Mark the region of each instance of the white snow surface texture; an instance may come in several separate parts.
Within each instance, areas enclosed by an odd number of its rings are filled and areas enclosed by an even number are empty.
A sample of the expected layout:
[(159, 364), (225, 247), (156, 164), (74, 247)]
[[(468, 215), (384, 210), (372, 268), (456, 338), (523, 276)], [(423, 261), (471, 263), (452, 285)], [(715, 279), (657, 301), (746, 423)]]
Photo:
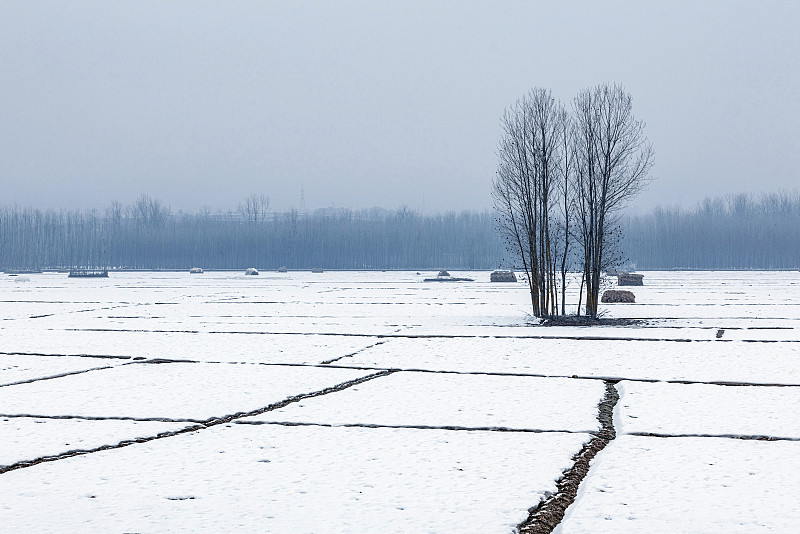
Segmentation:
[[(258, 278), (236, 273), (111, 272), (109, 279), (70, 279), (59, 273), (30, 274), (25, 284), (0, 276), (0, 532), (366, 532), (511, 533), (551, 491), (578, 451), (599, 430), (598, 405), (610, 383), (621, 393), (612, 418), (618, 435), (595, 459), (557, 532), (800, 532), (795, 485), (800, 476), (800, 273), (794, 272), (644, 272), (644, 286), (633, 288), (637, 303), (601, 305), (605, 317), (640, 319), (637, 324), (597, 327), (528, 325), (526, 283), (489, 283), (489, 272), (449, 272), (475, 282), (424, 283), (437, 272), (270, 272), (263, 268)], [(566, 296), (569, 307), (575, 308), (579, 279), (572, 279)]]

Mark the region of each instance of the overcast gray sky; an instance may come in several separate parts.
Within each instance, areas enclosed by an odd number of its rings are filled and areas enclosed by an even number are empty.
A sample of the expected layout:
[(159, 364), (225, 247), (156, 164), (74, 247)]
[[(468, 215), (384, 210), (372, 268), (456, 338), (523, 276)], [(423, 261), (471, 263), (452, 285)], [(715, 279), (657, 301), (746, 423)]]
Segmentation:
[(642, 211), (658, 204), (693, 204), (703, 196), (778, 189), (798, 190), (800, 162), (800, 1), (431, 2), (374, 2), (0, 1), (0, 204), (100, 208), (116, 199), (128, 204), (143, 192), (158, 197), (176, 209), (232, 208), (249, 193), (265, 193), (277, 211), (299, 206), (302, 186), (307, 207), (395, 208), (403, 204), (424, 212), (488, 208), (502, 111), (533, 86), (546, 87), (566, 102), (578, 91), (601, 82), (619, 82), (633, 95), (635, 114), (644, 121), (656, 152), (655, 181), (632, 207)]

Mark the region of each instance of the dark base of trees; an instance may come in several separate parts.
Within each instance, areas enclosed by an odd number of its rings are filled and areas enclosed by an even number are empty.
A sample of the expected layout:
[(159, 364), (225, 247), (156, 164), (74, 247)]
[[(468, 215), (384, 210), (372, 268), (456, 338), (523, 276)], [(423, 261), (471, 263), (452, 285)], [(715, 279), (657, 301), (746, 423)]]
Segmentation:
[(633, 326), (642, 324), (645, 321), (637, 319), (615, 318), (604, 318), (600, 317), (594, 318), (583, 315), (566, 315), (564, 316), (558, 316), (544, 319), (539, 326)]

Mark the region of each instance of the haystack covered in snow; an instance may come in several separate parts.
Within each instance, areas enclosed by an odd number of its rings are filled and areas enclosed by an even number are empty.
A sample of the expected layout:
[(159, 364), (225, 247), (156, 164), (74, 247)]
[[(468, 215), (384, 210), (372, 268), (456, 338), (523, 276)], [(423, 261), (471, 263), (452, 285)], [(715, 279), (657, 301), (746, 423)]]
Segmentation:
[(617, 276), (619, 286), (643, 286), (643, 274), (619, 273)]
[(254, 268), (248, 268), (245, 273), (245, 275), (259, 275), (259, 272)]
[(634, 294), (630, 291), (624, 290), (605, 290), (601, 297), (601, 303), (635, 303), (635, 298)]
[(192, 274), (200, 274), (204, 272), (202, 268), (198, 267), (192, 267), (189, 272)]
[(513, 271), (505, 270), (496, 270), (491, 273), (490, 278), (490, 282), (517, 282), (517, 279)]
[(435, 278), (425, 278), (424, 281), (427, 282), (451, 282), (474, 281), (470, 278), (466, 278), (452, 277), (448, 271), (444, 270), (440, 270)]
[(108, 269), (70, 269), (68, 276), (70, 278), (108, 278)]

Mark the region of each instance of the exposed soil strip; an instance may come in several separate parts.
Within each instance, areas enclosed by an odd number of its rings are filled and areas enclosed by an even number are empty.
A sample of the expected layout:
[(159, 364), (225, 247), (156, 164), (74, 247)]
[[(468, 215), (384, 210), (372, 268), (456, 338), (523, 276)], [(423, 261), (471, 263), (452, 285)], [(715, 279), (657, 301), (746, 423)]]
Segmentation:
[(110, 416), (67, 415), (51, 415), (29, 414), (0, 414), (0, 418), (13, 419), (13, 418), (28, 419), (47, 419), (66, 420), (70, 419), (92, 421), (103, 421), (107, 420), (118, 421), (157, 422), (180, 423), (192, 423), (201, 424), (207, 421), (207, 419), (175, 418), (151, 417)]
[(46, 380), (55, 379), (73, 375), (76, 375), (98, 370), (109, 369), (113, 366), (105, 366), (101, 367), (97, 367), (89, 369), (67, 372), (50, 376), (40, 377), (3, 384), (0, 384), (0, 387), (4, 387), (25, 384)]
[(381, 428), (394, 429), (446, 430), (451, 431), (501, 432), (528, 433), (559, 433), (582, 434), (599, 435), (599, 431), (593, 430), (537, 429), (527, 428), (493, 427), (468, 427), (448, 425), (402, 425), (359, 423), (330, 423), (308, 422), (280, 421), (242, 421), (237, 420), (236, 424), (249, 425), (306, 426), (334, 428), (340, 427), (353, 428), (364, 428), (377, 429)]
[[(696, 384), (727, 386), (780, 387), (800, 387), (800, 383), (765, 383), (730, 381), (709, 381), (674, 379), (631, 378), (614, 376), (570, 375), (526, 373), (475, 371), (436, 370), (420, 368), (389, 368), (394, 371), (446, 374), (471, 375), (502, 376), (548, 378), (566, 378), (586, 380), (600, 380), (606, 382), (616, 383), (622, 381), (649, 383)], [(357, 370), (386, 369), (382, 367), (356, 366), (342, 366), (331, 366)], [(273, 364), (260, 362), (259, 365), (293, 365), (318, 367), (321, 365), (303, 364)]]
[[(696, 384), (727, 386), (780, 387), (800, 387), (800, 383), (783, 383), (700, 380), (639, 378), (611, 376), (552, 374), (505, 372), (440, 370), (421, 368), (405, 368), (383, 367), (364, 365), (331, 365), (329, 364), (347, 357), (353, 356), (363, 351), (385, 342), (381, 341), (372, 345), (359, 350), (354, 353), (320, 363), (264, 362), (175, 359), (153, 358), (122, 356), (110, 356), (83, 354), (64, 354), (6, 353), (0, 352), (0, 354), (52, 357), (74, 357), (119, 359), (134, 360), (123, 365), (137, 363), (195, 363), (241, 365), (245, 364), (254, 365), (286, 367), (298, 367), (339, 368), (365, 371), (372, 370), (446, 374), (546, 378), (566, 378), (588, 380), (598, 380), (615, 383), (622, 381), (649, 383)], [(16, 383), (0, 385), (0, 387), (42, 380), (108, 368), (107, 366), (97, 368), (30, 380)]]
[(574, 502), (580, 483), (588, 472), (590, 462), (598, 452), (617, 436), (613, 424), (613, 409), (619, 398), (618, 393), (613, 383), (606, 381), (606, 395), (599, 405), (598, 416), (602, 429), (596, 436), (583, 446), (580, 452), (573, 457), (574, 465), (564, 473), (562, 477), (556, 482), (557, 492), (549, 496), (529, 511), (529, 517), (518, 527), (520, 534), (549, 534), (562, 521), (566, 509)]
[[(520, 339), (542, 339), (592, 341), (625, 341), (699, 343), (722, 341), (736, 341), (758, 343), (800, 343), (800, 339), (766, 340), (753, 339), (729, 340), (677, 338), (652, 338), (609, 336), (569, 336), (547, 335), (487, 335), (483, 336), (467, 335), (425, 334), (403, 334), (395, 333), (383, 334), (328, 332), (314, 332), (313, 335), (328, 336), (350, 337), (397, 338), (424, 339), (471, 339), (475, 338)], [(301, 332), (230, 331), (169, 330), (151, 329), (121, 329), (99, 328), (69, 328), (64, 331), (93, 332), (162, 333), (215, 334), (256, 335), (299, 335), (304, 336), (310, 334)]]
[(0, 300), (0, 303), (10, 303), (43, 304), (103, 304), (102, 302), (88, 301), (56, 301), (34, 300)]
[(139, 443), (144, 443), (156, 440), (206, 429), (214, 426), (231, 422), (244, 417), (259, 415), (266, 412), (282, 408), (288, 405), (305, 399), (337, 392), (373, 379), (389, 375), (393, 371), (384, 371), (365, 376), (314, 392), (297, 395), (249, 412), (239, 412), (218, 418), (211, 418), (197, 424), (175, 431), (165, 432), (152, 436), (123, 441), (115, 445), (106, 445), (92, 449), (68, 451), (57, 455), (38, 458), (34, 460), (20, 462), (7, 466), (0, 467), (0, 474), (19, 469), (33, 466), (41, 463), (59, 460), (75, 456), (89, 454), (105, 450), (116, 449)]
[(672, 434), (641, 432), (626, 432), (625, 435), (661, 438), (679, 438), (692, 437), (709, 438), (732, 439), (746, 440), (769, 441), (787, 441), (800, 442), (800, 437), (786, 437), (763, 435), (750, 435), (728, 434)]
[(693, 329), (698, 330), (712, 330), (722, 328), (725, 330), (794, 330), (797, 328), (795, 327), (769, 326), (758, 327), (758, 326), (749, 327), (741, 326), (733, 326), (735, 327), (727, 326), (722, 327), (712, 326), (704, 326), (688, 325), (684, 326), (678, 325), (650, 325), (643, 328), (672, 329), (684, 329), (689, 330)]
[(364, 351), (368, 350), (384, 343), (386, 343), (386, 340), (382, 340), (377, 342), (366, 347), (364, 347), (352, 353), (341, 356), (328, 360), (321, 362), (322, 365), (327, 365), (345, 358), (348, 358), (356, 355)]
[(21, 352), (8, 352), (0, 351), (0, 355), (7, 355), (12, 356), (16, 355), (25, 356), (48, 357), (80, 357), (114, 359), (121, 359), (126, 360), (131, 359), (131, 356), (117, 355), (107, 355), (81, 354), (67, 354), (45, 353)]

